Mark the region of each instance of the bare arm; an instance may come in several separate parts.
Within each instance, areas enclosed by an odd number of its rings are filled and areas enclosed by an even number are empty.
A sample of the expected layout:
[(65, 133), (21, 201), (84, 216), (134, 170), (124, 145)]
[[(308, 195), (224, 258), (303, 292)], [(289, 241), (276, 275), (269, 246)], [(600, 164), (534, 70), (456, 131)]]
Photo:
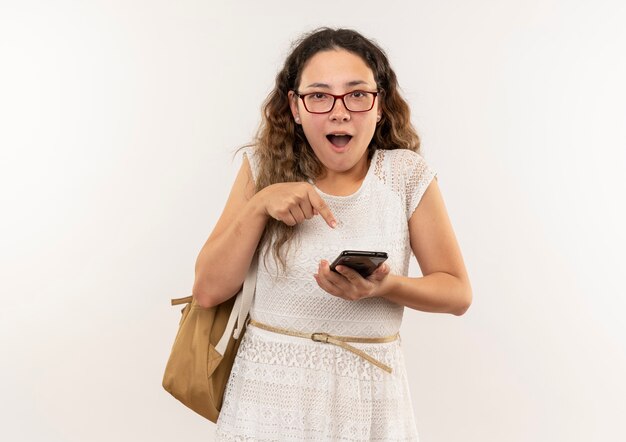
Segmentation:
[(254, 253), (267, 222), (268, 217), (258, 200), (254, 198), (255, 193), (254, 185), (248, 160), (244, 157), (243, 163), (235, 180), (223, 212), (211, 234), (202, 248), (196, 261), (193, 294), (200, 305), (207, 307), (219, 304), (234, 295), (241, 286), (251, 262)]
[(420, 311), (450, 313), (460, 316), (466, 312), (472, 302), (472, 291), (464, 262), (435, 177), (428, 187), (417, 208), (409, 220), (409, 227), (411, 246), (424, 276), (419, 278), (413, 278), (391, 274), (382, 282), (375, 295), (381, 296), (395, 303), (407, 306)]

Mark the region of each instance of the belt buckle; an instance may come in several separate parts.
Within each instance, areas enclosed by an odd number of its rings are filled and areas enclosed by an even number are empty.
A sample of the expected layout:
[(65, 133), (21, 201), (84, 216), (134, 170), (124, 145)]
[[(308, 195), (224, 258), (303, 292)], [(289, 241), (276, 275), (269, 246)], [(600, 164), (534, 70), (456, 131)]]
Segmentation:
[(311, 339), (316, 342), (319, 342), (328, 343), (329, 335), (326, 333), (317, 332), (311, 334)]

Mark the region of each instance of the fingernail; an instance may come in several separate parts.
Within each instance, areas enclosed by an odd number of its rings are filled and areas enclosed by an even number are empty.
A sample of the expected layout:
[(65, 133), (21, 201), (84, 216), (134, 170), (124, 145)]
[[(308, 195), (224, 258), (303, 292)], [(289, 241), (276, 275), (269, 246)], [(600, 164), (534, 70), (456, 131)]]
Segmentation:
[(332, 221), (331, 222), (331, 226), (332, 228), (336, 228), (337, 224), (338, 223), (334, 220)]

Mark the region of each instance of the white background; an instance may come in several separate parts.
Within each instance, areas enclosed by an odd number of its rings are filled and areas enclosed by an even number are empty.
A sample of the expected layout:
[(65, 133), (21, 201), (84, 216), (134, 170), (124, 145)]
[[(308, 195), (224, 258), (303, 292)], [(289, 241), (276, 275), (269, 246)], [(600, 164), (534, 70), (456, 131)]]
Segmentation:
[(623, 1), (512, 0), (344, 1), (285, 2), (273, 1), (62, 1), (0, 2), (0, 293), (0, 439), (4, 441), (212, 441), (213, 425), (190, 412), (162, 389), (161, 378), (181, 313), (168, 300), (191, 294), (196, 256), (220, 214), (241, 159), (232, 155), (235, 149), (250, 140), (260, 120), (260, 107), (294, 39), (319, 25), (351, 27), (376, 40), (387, 52), (412, 109), (412, 119), (423, 141), (423, 155), (436, 172), (472, 282), (475, 302), (464, 317), (406, 310), (402, 331), (421, 441), (626, 441), (626, 339), (624, 286), (626, 135), (626, 7)]

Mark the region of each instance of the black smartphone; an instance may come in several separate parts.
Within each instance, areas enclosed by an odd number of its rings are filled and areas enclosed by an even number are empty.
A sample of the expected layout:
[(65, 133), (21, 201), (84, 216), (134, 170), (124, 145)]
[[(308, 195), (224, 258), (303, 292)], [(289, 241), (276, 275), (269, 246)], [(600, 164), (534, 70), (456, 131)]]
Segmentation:
[(386, 252), (365, 251), (353, 250), (345, 250), (330, 264), (330, 269), (336, 272), (336, 265), (343, 265), (352, 268), (365, 278), (371, 275), (379, 265), (383, 263), (388, 257)]

